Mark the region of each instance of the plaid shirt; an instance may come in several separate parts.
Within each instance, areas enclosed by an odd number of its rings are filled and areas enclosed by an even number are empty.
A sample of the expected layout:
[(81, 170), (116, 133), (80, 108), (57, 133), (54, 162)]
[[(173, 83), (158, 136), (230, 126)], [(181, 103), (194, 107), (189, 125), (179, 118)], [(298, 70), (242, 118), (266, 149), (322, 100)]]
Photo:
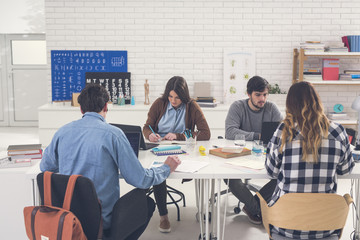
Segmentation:
[[(281, 143), (281, 136), (284, 126), (283, 122), (277, 129), (268, 145), (266, 160), (265, 166), (268, 174), (273, 178), (277, 178), (277, 186), (269, 203), (270, 207), (284, 194), (293, 192), (300, 193), (308, 192), (317, 193), (335, 193), (337, 189), (337, 175), (343, 175), (349, 173), (354, 166), (354, 162), (350, 148), (348, 137), (345, 130), (341, 125), (331, 122), (329, 128), (329, 134), (327, 138), (323, 138), (319, 152), (319, 161), (315, 164), (302, 161), (302, 152), (301, 141), (302, 137), (299, 131), (295, 133), (293, 141), (285, 144), (282, 154), (279, 151)], [(273, 227), (272, 231), (284, 236), (297, 239), (324, 238), (334, 233), (334, 231), (299, 231), (284, 229)], [(311, 154), (308, 158), (312, 158)]]

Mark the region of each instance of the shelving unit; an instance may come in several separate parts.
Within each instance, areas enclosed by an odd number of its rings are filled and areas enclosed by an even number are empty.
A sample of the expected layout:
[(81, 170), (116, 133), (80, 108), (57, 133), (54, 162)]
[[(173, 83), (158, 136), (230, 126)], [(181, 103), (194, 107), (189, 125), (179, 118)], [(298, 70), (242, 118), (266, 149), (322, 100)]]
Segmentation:
[[(310, 52), (304, 53), (304, 49), (300, 49), (295, 48), (293, 51), (293, 76), (292, 83), (295, 83), (299, 81), (303, 81), (303, 77), (304, 63), (310, 57), (338, 58), (345, 57), (356, 57), (360, 58), (360, 52)], [(321, 80), (317, 81), (308, 81), (315, 85), (355, 85), (360, 86), (360, 81), (355, 81), (357, 80), (352, 81), (332, 80), (328, 80), (324, 81)], [(357, 125), (357, 119), (349, 119), (347, 120), (337, 120), (337, 122), (343, 125)]]
[[(293, 80), (292, 82), (294, 83), (298, 81), (303, 81), (303, 77), (304, 63), (308, 58), (309, 57), (323, 57), (325, 58), (334, 57), (338, 58), (343, 57), (360, 57), (360, 52), (310, 52), (304, 53), (304, 49), (300, 49), (300, 52), (296, 47), (293, 52)], [(311, 83), (319, 85), (360, 85), (360, 81), (350, 81), (328, 80), (326, 81), (311, 81)]]

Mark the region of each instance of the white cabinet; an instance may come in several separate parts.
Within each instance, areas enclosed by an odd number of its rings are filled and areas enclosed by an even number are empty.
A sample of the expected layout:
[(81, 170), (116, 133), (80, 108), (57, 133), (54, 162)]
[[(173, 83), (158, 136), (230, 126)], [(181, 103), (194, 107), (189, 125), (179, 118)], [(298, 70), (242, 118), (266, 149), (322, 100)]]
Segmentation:
[[(54, 103), (52, 104), (46, 104), (38, 108), (39, 120), (39, 136), (40, 142), (44, 147), (49, 144), (54, 134), (59, 128), (68, 123), (75, 120), (80, 119), (82, 115), (79, 107), (73, 107), (69, 105), (65, 105), (64, 103)], [(109, 123), (117, 123), (142, 126), (145, 124), (150, 106), (141, 104), (135, 105), (128, 105), (122, 106), (109, 104), (109, 109), (106, 120)], [(208, 123), (211, 131), (212, 138), (225, 135), (225, 120), (229, 107), (226, 105), (219, 105), (214, 108), (202, 108), (203, 112)]]

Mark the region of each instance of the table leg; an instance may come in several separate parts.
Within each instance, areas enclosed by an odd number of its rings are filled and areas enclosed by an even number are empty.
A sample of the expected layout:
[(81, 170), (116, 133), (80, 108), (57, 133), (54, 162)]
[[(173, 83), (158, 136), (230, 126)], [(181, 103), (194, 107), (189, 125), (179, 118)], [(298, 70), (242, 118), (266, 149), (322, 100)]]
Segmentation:
[(359, 218), (358, 218), (360, 215), (360, 200), (359, 193), (360, 183), (360, 179), (354, 179), (355, 183), (355, 199), (356, 213), (354, 213), (358, 216), (355, 216), (355, 227), (354, 240), (359, 240), (360, 238), (360, 229)]
[(31, 188), (33, 202), (33, 206), (36, 206), (36, 194), (35, 190), (36, 192), (35, 185), (35, 180), (33, 179), (31, 179), (31, 186), (32, 190)]
[(215, 179), (211, 179), (211, 185), (210, 202), (211, 207), (210, 211), (211, 215), (209, 214), (210, 215), (208, 221), (210, 221), (210, 233), (211, 237), (209, 238), (213, 239), (214, 234), (216, 230), (214, 230), (215, 223), (213, 222), (216, 222), (216, 211), (215, 213), (214, 208), (215, 200), (214, 202), (215, 195), (214, 197), (215, 189)]
[(220, 229), (221, 225), (220, 214), (221, 198), (220, 200), (221, 194), (221, 179), (217, 179), (217, 199), (216, 203), (217, 209), (217, 230), (216, 235), (218, 240), (222, 240), (220, 238)]
[(203, 193), (203, 189), (202, 184), (203, 186), (203, 181), (198, 179), (195, 179), (195, 188), (196, 200), (197, 210), (198, 208), (197, 217), (199, 222), (200, 228), (200, 239), (202, 239), (204, 232), (203, 211), (203, 204), (201, 199), (203, 199), (202, 197)]
[(209, 196), (209, 179), (206, 179), (205, 182), (205, 199), (206, 197), (205, 208), (206, 212), (205, 213), (205, 239), (208, 240), (209, 240), (209, 209), (209, 200), (208, 202)]

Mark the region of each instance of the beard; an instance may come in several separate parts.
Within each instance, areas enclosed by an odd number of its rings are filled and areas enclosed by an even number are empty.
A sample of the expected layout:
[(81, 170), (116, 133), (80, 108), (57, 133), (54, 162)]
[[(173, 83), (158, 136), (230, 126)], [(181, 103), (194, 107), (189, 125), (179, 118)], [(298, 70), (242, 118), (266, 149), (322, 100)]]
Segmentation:
[(252, 97), (250, 97), (250, 100), (253, 106), (259, 110), (262, 110), (260, 109), (264, 108), (265, 104), (265, 100), (262, 106), (260, 106), (253, 101)]

